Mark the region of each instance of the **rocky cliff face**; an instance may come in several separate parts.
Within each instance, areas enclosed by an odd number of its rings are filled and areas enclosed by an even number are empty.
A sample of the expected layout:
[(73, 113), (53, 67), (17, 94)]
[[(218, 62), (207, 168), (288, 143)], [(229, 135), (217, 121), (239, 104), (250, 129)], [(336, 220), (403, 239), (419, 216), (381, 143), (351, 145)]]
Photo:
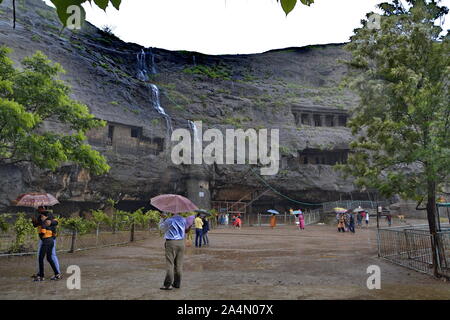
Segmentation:
[[(4, 208), (21, 192), (45, 190), (57, 195), (61, 201), (97, 202), (109, 198), (147, 201), (151, 196), (165, 192), (190, 194), (194, 187), (187, 181), (202, 181), (213, 200), (239, 200), (220, 198), (219, 191), (240, 188), (247, 190), (266, 189), (260, 180), (248, 171), (249, 165), (221, 165), (213, 166), (173, 165), (171, 158), (170, 127), (192, 129), (188, 121), (202, 121), (204, 129), (217, 128), (223, 132), (227, 128), (279, 129), (282, 158), (278, 175), (266, 177), (268, 183), (278, 190), (299, 200), (316, 202), (339, 199), (342, 195), (356, 191), (351, 181), (345, 180), (329, 165), (345, 154), (352, 137), (345, 125), (345, 116), (358, 102), (352, 93), (339, 88), (340, 79), (347, 73), (342, 61), (349, 58), (342, 45), (332, 45), (276, 50), (261, 54), (213, 56), (181, 51), (174, 52), (156, 48), (146, 49), (135, 44), (125, 43), (87, 23), (80, 32), (59, 31), (60, 25), (53, 9), (38, 1), (19, 1), (17, 28), (12, 28), (11, 1), (4, 1), (0, 8), (0, 45), (6, 45), (14, 50), (12, 58), (17, 62), (39, 50), (61, 64), (67, 72), (62, 78), (72, 86), (74, 98), (86, 104), (98, 118), (108, 121), (111, 128), (107, 127), (104, 132), (95, 132), (90, 135), (90, 142), (107, 157), (112, 169), (107, 175), (96, 177), (70, 163), (53, 173), (36, 169), (32, 166), (14, 167), (1, 167), (0, 207)], [(65, 130), (55, 123), (46, 123), (48, 129)], [(277, 195), (268, 193), (267, 199), (276, 199)]]

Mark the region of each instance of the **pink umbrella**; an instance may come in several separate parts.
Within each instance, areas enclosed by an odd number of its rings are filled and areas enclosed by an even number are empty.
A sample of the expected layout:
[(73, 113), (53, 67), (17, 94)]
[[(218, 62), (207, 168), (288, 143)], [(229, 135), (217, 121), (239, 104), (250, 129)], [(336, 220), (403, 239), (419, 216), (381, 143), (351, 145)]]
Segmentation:
[(170, 194), (166, 194), (155, 197), (151, 199), (151, 204), (155, 207), (164, 212), (177, 213), (190, 212), (198, 209), (199, 208), (188, 199), (184, 197), (179, 195)]
[(18, 197), (14, 202), (16, 206), (34, 207), (36, 208), (40, 206), (52, 206), (58, 204), (59, 202), (55, 197), (50, 194), (46, 193), (26, 193), (28, 194), (23, 194)]

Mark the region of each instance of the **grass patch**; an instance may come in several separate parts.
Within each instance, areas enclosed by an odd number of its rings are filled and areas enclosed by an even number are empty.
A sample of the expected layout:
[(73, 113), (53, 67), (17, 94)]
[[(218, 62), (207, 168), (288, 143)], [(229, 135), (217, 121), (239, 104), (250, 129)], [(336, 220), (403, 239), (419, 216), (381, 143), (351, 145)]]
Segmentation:
[(242, 127), (242, 124), (246, 123), (251, 121), (251, 118), (247, 117), (228, 117), (224, 119), (224, 124), (232, 125), (236, 127)]
[(35, 42), (39, 42), (41, 39), (42, 38), (38, 35), (36, 34), (32, 36), (31, 39), (31, 40)]
[(216, 79), (227, 80), (231, 80), (231, 73), (230, 69), (223, 65), (219, 64), (216, 65), (211, 67), (209, 66), (203, 65), (199, 65), (191, 67), (186, 68), (182, 71), (188, 74), (201, 75), (211, 78)]

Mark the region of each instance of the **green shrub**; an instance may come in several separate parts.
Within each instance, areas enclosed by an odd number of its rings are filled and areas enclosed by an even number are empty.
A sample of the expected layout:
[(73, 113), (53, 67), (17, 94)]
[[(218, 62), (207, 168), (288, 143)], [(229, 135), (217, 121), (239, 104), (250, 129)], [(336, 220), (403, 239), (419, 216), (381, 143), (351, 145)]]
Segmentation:
[(9, 223), (7, 221), (8, 218), (10, 218), (10, 215), (8, 214), (3, 214), (1, 215), (0, 216), (0, 231), (5, 233), (8, 232), (8, 231), (10, 227)]
[(15, 233), (15, 240), (10, 250), (11, 253), (23, 252), (26, 251), (25, 244), (27, 237), (34, 234), (37, 238), (37, 233), (35, 229), (30, 220), (26, 217), (25, 213), (19, 213), (17, 218), (13, 226)]
[(85, 219), (81, 217), (72, 217), (70, 218), (61, 218), (59, 219), (59, 223), (58, 225), (63, 229), (75, 232), (79, 235), (82, 235), (87, 233), (94, 229), (96, 227), (95, 222)]

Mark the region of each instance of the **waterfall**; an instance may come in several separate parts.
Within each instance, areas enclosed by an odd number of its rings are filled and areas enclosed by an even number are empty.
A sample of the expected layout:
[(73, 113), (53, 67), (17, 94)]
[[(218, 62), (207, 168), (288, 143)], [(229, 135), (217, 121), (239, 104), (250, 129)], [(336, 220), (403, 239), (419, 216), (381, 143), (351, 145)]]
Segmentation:
[(141, 51), (142, 52), (137, 53), (137, 69), (138, 73), (137, 74), (137, 78), (142, 81), (148, 81), (148, 71), (146, 59), (146, 54), (143, 48)]
[(198, 129), (196, 125), (193, 121), (188, 120), (188, 124), (194, 135), (194, 140), (199, 142), (200, 140), (200, 135)]
[(173, 130), (170, 117), (165, 111), (160, 102), (160, 95), (159, 88), (155, 85), (150, 83), (150, 87), (152, 92), (152, 103), (154, 108), (159, 114), (163, 115), (166, 120), (168, 131), (169, 129), (170, 134), (171, 134)]
[[(165, 118), (167, 126), (168, 132), (169, 137), (173, 130), (170, 116), (166, 113), (160, 102), (160, 94), (159, 89), (156, 85), (152, 84), (147, 84), (151, 90), (151, 100), (153, 108), (160, 114)], [(142, 48), (141, 52), (137, 53), (137, 78), (142, 81), (146, 82), (149, 81), (148, 73), (147, 56), (146, 52)], [(153, 74), (157, 73), (156, 72), (154, 56), (150, 48), (149, 56), (150, 55), (152, 65), (151, 72)]]
[(151, 47), (149, 53), (150, 54), (151, 66), (151, 72), (152, 74), (156, 74), (157, 73), (155, 61), (155, 57), (153, 53)]

